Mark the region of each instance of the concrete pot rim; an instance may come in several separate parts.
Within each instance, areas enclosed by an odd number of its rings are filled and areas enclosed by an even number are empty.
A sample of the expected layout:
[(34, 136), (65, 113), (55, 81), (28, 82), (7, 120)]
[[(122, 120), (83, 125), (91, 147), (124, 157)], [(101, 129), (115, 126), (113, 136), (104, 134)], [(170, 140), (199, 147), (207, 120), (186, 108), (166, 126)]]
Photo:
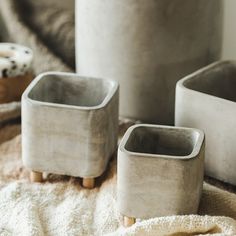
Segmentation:
[(235, 64), (236, 66), (236, 61), (232, 60), (221, 60), (213, 63), (194, 72), (193, 73), (186, 76), (178, 81), (176, 85), (176, 89), (179, 88), (187, 92), (190, 91), (196, 94), (207, 97), (220, 102), (225, 102), (236, 105), (236, 102), (220, 97), (205, 93), (201, 92), (197, 90), (192, 89), (186, 86), (186, 83), (190, 80), (201, 74), (204, 74), (209, 72), (213, 70), (214, 69), (226, 66), (226, 65), (230, 65)]
[[(45, 72), (38, 75), (30, 84), (27, 88), (22, 95), (22, 99), (26, 100), (32, 104), (34, 105), (43, 106), (41, 105), (46, 106), (54, 108), (62, 108), (67, 109), (84, 110), (84, 111), (91, 110), (98, 110), (104, 108), (110, 101), (116, 92), (119, 88), (119, 85), (117, 81), (108, 79), (92, 77), (88, 77), (81, 75), (77, 73), (61, 72), (51, 71), (49, 72)], [(51, 76), (49, 75), (54, 75), (68, 77), (78, 77), (83, 80), (88, 80), (92, 79), (93, 80), (97, 80), (95, 79), (108, 83), (110, 83), (111, 87), (110, 90), (100, 104), (95, 106), (81, 106), (65, 104), (54, 103), (48, 102), (44, 102), (32, 99), (29, 96), (30, 91), (37, 85), (40, 80), (46, 79), (46, 76)]]
[[(131, 126), (128, 130), (127, 130), (120, 143), (118, 149), (119, 152), (122, 152), (134, 157), (142, 157), (144, 156), (150, 158), (161, 158), (165, 159), (182, 160), (184, 161), (196, 158), (201, 150), (201, 148), (204, 142), (205, 138), (204, 132), (201, 130), (193, 128), (178, 127), (172, 126), (157, 125), (147, 124), (139, 124)], [(188, 155), (180, 156), (176, 156), (160, 154), (155, 154), (136, 152), (130, 151), (125, 148), (125, 146), (129, 138), (131, 133), (136, 129), (137, 129), (141, 127), (152, 128), (161, 129), (165, 129), (193, 131), (194, 132), (198, 135), (196, 143), (193, 148), (192, 152)]]

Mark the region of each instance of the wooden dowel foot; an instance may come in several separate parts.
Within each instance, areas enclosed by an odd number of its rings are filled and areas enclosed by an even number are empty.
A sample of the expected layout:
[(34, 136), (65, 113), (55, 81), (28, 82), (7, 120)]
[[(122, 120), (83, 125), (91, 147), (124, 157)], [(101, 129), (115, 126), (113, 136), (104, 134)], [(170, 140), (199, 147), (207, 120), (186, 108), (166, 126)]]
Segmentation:
[(135, 224), (136, 219), (132, 217), (125, 216), (124, 215), (123, 220), (124, 227), (129, 227), (133, 225), (134, 224)]
[(35, 171), (31, 171), (30, 174), (30, 178), (31, 182), (42, 182), (43, 180), (43, 173), (41, 172)]
[(83, 178), (82, 182), (82, 186), (85, 188), (92, 189), (95, 187), (95, 179), (93, 178)]

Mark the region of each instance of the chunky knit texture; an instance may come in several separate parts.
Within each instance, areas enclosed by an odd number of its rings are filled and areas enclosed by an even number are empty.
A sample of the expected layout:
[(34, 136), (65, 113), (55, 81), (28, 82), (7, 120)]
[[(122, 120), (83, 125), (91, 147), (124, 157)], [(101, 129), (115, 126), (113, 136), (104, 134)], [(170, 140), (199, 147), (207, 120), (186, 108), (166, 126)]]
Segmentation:
[[(20, 126), (16, 124), (4, 125), (0, 130), (0, 230), (0, 235), (97, 235), (170, 235), (174, 236), (179, 235), (196, 235), (200, 234), (219, 235), (236, 235), (236, 221), (232, 218), (236, 218), (236, 194), (224, 191), (209, 184), (205, 183), (199, 211), (201, 215), (161, 217), (148, 220), (140, 220), (133, 226), (127, 229), (120, 226), (120, 217), (116, 207), (116, 158), (113, 159), (107, 169), (107, 171), (98, 181), (96, 188), (92, 190), (86, 190), (81, 187), (81, 179), (64, 176), (59, 176), (51, 174), (46, 175), (46, 182), (41, 184), (35, 183), (29, 183), (28, 176), (28, 172), (23, 166), (21, 160), (21, 143)], [(128, 125), (123, 123), (120, 127), (124, 130)]]

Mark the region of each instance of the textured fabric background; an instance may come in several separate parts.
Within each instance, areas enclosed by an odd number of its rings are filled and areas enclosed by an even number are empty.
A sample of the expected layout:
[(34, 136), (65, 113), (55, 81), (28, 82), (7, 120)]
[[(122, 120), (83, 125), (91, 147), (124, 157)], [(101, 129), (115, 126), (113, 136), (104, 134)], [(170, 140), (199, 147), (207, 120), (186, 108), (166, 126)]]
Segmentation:
[[(2, 15), (3, 23), (5, 30), (3, 30), (4, 34), (0, 33), (2, 40), (12, 41), (32, 48), (34, 53), (34, 61), (33, 66), (36, 75), (41, 72), (50, 70), (69, 71), (73, 70), (74, 60), (74, 19), (72, 10), (62, 10), (54, 4), (53, 6), (49, 7), (51, 1), (47, 1), (49, 5), (43, 5), (38, 8), (33, 6), (42, 1), (12, 0), (0, 0), (0, 14)], [(60, 57), (56, 55), (62, 55)]]
[[(45, 184), (31, 184), (28, 180), (28, 172), (23, 166), (21, 160), (21, 144), (20, 125), (12, 121), (9, 123), (5, 122), (19, 115), (19, 102), (0, 107), (0, 231), (0, 235), (104, 235), (170, 235), (174, 236), (197, 235), (236, 235), (236, 194), (236, 188), (209, 178), (206, 179), (208, 183), (204, 183), (204, 188), (198, 215), (190, 216), (181, 216), (163, 217), (141, 221), (128, 229), (121, 228), (119, 221), (120, 217), (116, 208), (116, 156), (110, 163), (105, 174), (99, 179), (96, 188), (92, 190), (86, 190), (80, 187), (81, 179), (47, 174)], [(9, 40), (31, 47), (34, 52), (34, 68), (35, 74), (48, 70), (73, 71), (74, 67), (74, 30), (73, 1), (69, 0), (68, 4), (57, 4), (58, 1), (43, 0), (39, 1), (29, 0), (0, 0), (0, 11), (3, 21), (0, 20), (0, 39)], [(124, 133), (130, 123), (125, 120), (120, 126), (120, 137)], [(1, 123), (3, 119), (5, 124)]]
[[(130, 228), (126, 229), (120, 226), (120, 217), (116, 207), (116, 157), (113, 158), (109, 165), (105, 174), (97, 180), (96, 188), (92, 190), (88, 190), (81, 188), (81, 179), (49, 174), (45, 176), (46, 180), (43, 184), (30, 183), (28, 179), (28, 172), (23, 166), (21, 160), (21, 145), (20, 124), (6, 124), (0, 128), (0, 235), (22, 235), (26, 236), (37, 235), (107, 235), (155, 235), (159, 236), (170, 235), (174, 236), (179, 235), (183, 236), (204, 234), (211, 235), (236, 235), (236, 195), (205, 183), (199, 210), (199, 215), (162, 217), (148, 220), (140, 221)], [(124, 122), (120, 124), (120, 137), (123, 133), (131, 123)]]
[(61, 58), (63, 62), (69, 66), (74, 69), (75, 65), (75, 61), (74, 26), (74, 1), (72, 0), (63, 1), (53, 0), (42, 0), (38, 1), (32, 0), (23, 0), (19, 1), (16, 1), (18, 10), (22, 19), (29, 28), (36, 32), (39, 38), (56, 56)]

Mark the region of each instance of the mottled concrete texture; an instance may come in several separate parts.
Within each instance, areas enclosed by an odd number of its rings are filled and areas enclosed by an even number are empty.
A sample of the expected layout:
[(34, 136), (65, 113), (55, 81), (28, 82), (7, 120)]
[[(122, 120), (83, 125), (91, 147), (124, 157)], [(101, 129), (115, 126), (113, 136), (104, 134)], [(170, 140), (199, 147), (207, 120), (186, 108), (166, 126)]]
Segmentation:
[(30, 85), (24, 93), (22, 97), (22, 151), (24, 165), (30, 169), (36, 171), (84, 177), (97, 177), (103, 173), (110, 158), (117, 146), (118, 124), (118, 85), (116, 81), (102, 79), (81, 77), (76, 74), (53, 72), (49, 72), (38, 76)]
[(174, 124), (174, 109), (175, 87), (177, 81), (184, 76), (218, 59), (221, 46), (221, 7), (222, 1), (218, 0), (115, 0), (76, 0), (76, 27), (77, 69), (79, 73), (99, 77), (111, 78), (119, 81), (121, 89), (120, 98), (120, 115), (126, 117), (139, 119), (149, 123), (152, 122), (160, 124)]
[(202, 129), (206, 135), (206, 153), (205, 166), (206, 174), (221, 180), (228, 182), (232, 184), (236, 184), (236, 143), (235, 145), (236, 132), (236, 63), (229, 61), (222, 61), (213, 64), (194, 73), (179, 81), (176, 88), (176, 105), (175, 124), (178, 126), (192, 127)]
[(161, 216), (197, 213), (200, 198), (202, 190), (204, 166), (204, 135), (202, 131), (194, 129), (172, 127), (166, 126), (146, 125), (145, 124), (132, 126), (125, 134), (120, 144), (118, 152), (118, 182), (117, 186), (118, 202), (118, 210), (124, 215), (136, 218), (149, 218)]

